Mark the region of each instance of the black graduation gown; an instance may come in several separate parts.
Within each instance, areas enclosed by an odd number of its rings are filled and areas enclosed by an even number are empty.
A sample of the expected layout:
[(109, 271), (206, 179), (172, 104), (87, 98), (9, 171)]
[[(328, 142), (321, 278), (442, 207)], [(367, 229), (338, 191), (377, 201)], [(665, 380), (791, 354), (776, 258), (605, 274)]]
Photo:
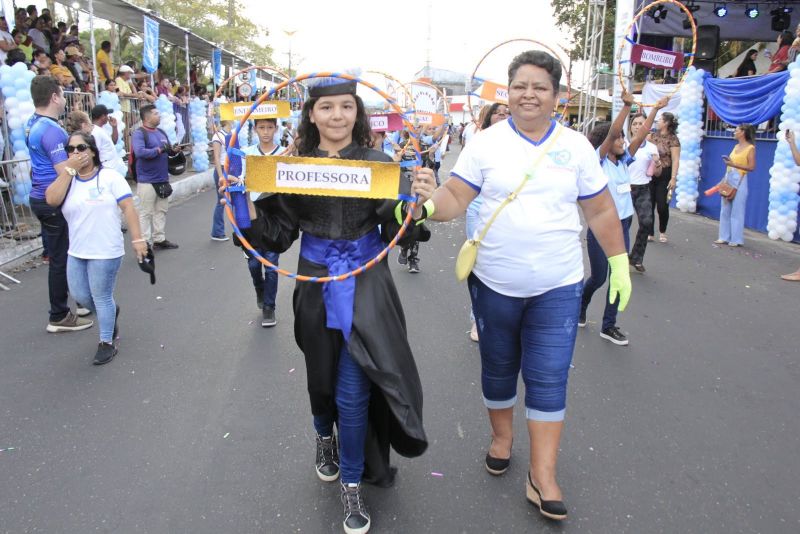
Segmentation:
[[(372, 382), (363, 481), (390, 486), (393, 476), (389, 468), (389, 446), (404, 457), (417, 457), (427, 449), (427, 441), (422, 420), (422, 389), (416, 365), (408, 342), (404, 312), (387, 263), (383, 261), (357, 277), (351, 335), (347, 349)], [(374, 230), (380, 223), (384, 242), (393, 238), (400, 226), (396, 221), (394, 211), (397, 201), (306, 196), (302, 195), (274, 195), (255, 202), (259, 216), (245, 234), (256, 246), (282, 253), (298, 238), (301, 230), (325, 239), (356, 239)], [(327, 329), (322, 283), (297, 282), (293, 298), (295, 339), (305, 357), (311, 406), (313, 415), (336, 416), (335, 390), (338, 361), (344, 338), (340, 330)], [(340, 152), (343, 159), (377, 161), (392, 161), (381, 151), (350, 146)], [(299, 274), (324, 277), (328, 274), (326, 266), (313, 263), (300, 256), (297, 270)], [(403, 241), (427, 240), (429, 232), (422, 225), (413, 227)], [(325, 156), (325, 152), (317, 151), (314, 156)]]

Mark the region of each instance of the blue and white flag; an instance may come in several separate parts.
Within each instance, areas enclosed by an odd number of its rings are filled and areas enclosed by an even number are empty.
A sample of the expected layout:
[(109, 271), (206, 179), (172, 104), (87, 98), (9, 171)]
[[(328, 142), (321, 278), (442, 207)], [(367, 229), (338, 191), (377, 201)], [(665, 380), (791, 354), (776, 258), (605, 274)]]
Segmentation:
[(212, 55), (212, 69), (215, 82), (217, 86), (221, 84), (223, 80), (222, 75), (222, 53), (221, 49), (214, 49)]
[(159, 23), (151, 18), (144, 16), (144, 31), (143, 56), (142, 67), (149, 73), (153, 73), (158, 69), (159, 61)]

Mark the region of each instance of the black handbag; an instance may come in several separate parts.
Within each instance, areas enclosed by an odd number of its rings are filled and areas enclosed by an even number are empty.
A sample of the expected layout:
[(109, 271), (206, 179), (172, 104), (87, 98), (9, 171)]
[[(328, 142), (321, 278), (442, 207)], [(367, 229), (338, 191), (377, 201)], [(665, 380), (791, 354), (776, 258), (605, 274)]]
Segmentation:
[(161, 182), (157, 183), (152, 183), (153, 188), (154, 188), (156, 193), (159, 198), (165, 198), (163, 199), (169, 198), (173, 192), (173, 188), (169, 182)]

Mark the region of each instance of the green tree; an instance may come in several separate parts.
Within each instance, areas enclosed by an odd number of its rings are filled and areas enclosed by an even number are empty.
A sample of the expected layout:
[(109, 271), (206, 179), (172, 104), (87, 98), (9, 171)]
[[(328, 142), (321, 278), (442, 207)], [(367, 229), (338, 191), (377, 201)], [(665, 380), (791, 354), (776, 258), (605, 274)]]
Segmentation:
[[(572, 0), (551, 0), (551, 5), (553, 10), (556, 23), (559, 27), (567, 32), (570, 39), (570, 57), (573, 61), (582, 59), (584, 55), (584, 49), (586, 26), (588, 18), (588, 1), (582, 1), (576, 2)], [(609, 65), (612, 61), (613, 55), (616, 2), (612, 0), (606, 0), (607, 4), (605, 20), (605, 28), (603, 42), (602, 60)]]
[(179, 2), (156, 2), (152, 0), (132, 0), (134, 4), (155, 11), (159, 16), (191, 31), (212, 42), (220, 44), (230, 51), (257, 64), (274, 65), (272, 58), (272, 47), (260, 44), (266, 42), (269, 30), (253, 22), (244, 15), (245, 9), (239, 0), (183, 0)]

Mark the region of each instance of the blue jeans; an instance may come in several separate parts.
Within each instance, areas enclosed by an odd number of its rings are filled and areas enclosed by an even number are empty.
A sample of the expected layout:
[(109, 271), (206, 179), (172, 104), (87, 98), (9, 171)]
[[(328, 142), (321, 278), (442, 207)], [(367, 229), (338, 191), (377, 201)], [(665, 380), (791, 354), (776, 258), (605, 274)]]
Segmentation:
[(737, 193), (732, 202), (722, 198), (720, 212), (719, 239), (733, 244), (744, 245), (743, 234), (744, 228), (747, 196), (748, 192), (747, 176), (741, 177), (738, 172), (734, 170), (727, 175), (729, 183), (737, 188)]
[[(57, 322), (65, 318), (69, 311), (68, 300), (67, 265), (67, 260), (69, 245), (68, 225), (59, 208), (50, 206), (43, 200), (31, 198), (30, 203), (31, 209), (41, 224), (43, 243), (49, 257), (48, 282), (50, 307), (49, 316), (50, 322)], [(74, 295), (77, 301), (83, 303), (78, 297)]]
[[(589, 259), (591, 272), (590, 276), (585, 282), (581, 306), (581, 311), (585, 312), (595, 291), (603, 286), (608, 276), (609, 267), (607, 258), (591, 230), (587, 230), (587, 251)], [(604, 313), (602, 324), (602, 329), (610, 328), (616, 325), (616, 321), (618, 310), (618, 299), (613, 304), (609, 303), (610, 285), (606, 293)], [(621, 220), (626, 252), (630, 249), (629, 231), (632, 220), (632, 216)]]
[(567, 379), (575, 343), (583, 282), (564, 286), (533, 297), (523, 298), (506, 296), (492, 290), (472, 273), (468, 280), (472, 304), (479, 332), (482, 369), (482, 387), (485, 406), (490, 409), (503, 409), (515, 406), (517, 382), (520, 371), (525, 385), (525, 401), (527, 418), (536, 421), (563, 421), (565, 412)]
[[(254, 287), (258, 293), (259, 289), (263, 294), (263, 308), (275, 308), (275, 303), (278, 285), (278, 272), (272, 271), (265, 266), (257, 259), (248, 253), (248, 257), (247, 261)], [(258, 249), (259, 254), (276, 266), (279, 264), (279, 254), (274, 252)]]
[(113, 341), (113, 331), (115, 323), (116, 306), (113, 295), (118, 271), (122, 262), (122, 257), (111, 259), (81, 259), (69, 255), (67, 262), (67, 275), (70, 292), (76, 300), (96, 313), (100, 331), (100, 341), (109, 343)]
[(213, 175), (216, 198), (216, 204), (213, 210), (211, 236), (214, 237), (225, 237), (224, 206), (219, 201), (224, 197), (219, 194), (219, 177), (215, 169)]
[[(371, 382), (359, 365), (353, 360), (347, 348), (343, 346), (338, 365), (335, 397), (338, 413), (338, 437), (340, 456), (340, 474), (342, 483), (360, 483), (363, 473), (365, 460), (364, 449), (367, 431)], [(314, 426), (317, 433), (326, 437), (333, 434), (333, 421), (323, 416), (314, 416)]]

